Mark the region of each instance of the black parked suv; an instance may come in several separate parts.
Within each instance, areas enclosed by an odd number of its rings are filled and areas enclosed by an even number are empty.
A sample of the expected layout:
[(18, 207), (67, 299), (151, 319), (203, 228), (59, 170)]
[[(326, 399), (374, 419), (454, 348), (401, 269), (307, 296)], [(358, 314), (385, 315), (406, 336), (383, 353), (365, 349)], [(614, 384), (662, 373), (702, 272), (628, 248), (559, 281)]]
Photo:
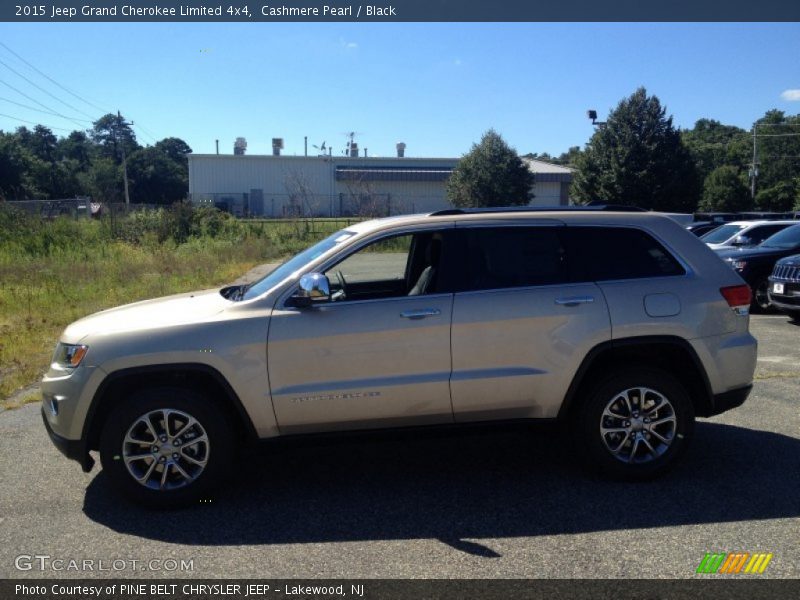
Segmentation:
[(796, 321), (800, 321), (800, 254), (786, 257), (777, 262), (769, 279), (769, 299), (774, 307), (790, 315)]
[(769, 292), (770, 288), (770, 277), (777, 260), (800, 253), (800, 223), (787, 228), (771, 236), (755, 247), (718, 250), (718, 255), (735, 269), (739, 274), (750, 286), (753, 293), (753, 309), (765, 311), (772, 308)]

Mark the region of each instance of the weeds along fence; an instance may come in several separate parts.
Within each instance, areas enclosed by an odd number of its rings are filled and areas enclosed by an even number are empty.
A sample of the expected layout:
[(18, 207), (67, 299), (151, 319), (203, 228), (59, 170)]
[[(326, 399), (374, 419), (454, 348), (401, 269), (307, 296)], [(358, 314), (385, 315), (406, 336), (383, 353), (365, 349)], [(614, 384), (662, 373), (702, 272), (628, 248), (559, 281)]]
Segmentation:
[(301, 231), (305, 234), (314, 236), (330, 234), (365, 220), (360, 218), (347, 218), (343, 217), (337, 218), (293, 218), (247, 219), (240, 221), (243, 225), (250, 227), (260, 227), (267, 228), (271, 227), (282, 228), (290, 228), (296, 230)]

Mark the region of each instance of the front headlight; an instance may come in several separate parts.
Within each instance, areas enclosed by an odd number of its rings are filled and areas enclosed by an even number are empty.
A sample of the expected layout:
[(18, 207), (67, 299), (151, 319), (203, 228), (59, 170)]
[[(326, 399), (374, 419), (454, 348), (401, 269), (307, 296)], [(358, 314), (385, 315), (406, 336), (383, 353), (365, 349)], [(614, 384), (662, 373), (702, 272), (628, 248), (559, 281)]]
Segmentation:
[(84, 345), (77, 345), (58, 343), (55, 350), (52, 361), (53, 365), (63, 368), (74, 368), (80, 365), (88, 350), (88, 346)]

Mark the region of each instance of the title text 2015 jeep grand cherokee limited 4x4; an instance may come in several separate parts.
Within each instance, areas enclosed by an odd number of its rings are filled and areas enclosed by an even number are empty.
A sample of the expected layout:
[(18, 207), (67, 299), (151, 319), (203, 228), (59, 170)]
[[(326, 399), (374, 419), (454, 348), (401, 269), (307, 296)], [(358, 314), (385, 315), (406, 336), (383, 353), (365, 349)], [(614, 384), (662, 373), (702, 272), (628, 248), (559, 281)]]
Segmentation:
[(205, 496), (219, 482), (240, 443), (281, 436), (334, 431), (523, 419), (568, 419), (588, 461), (612, 476), (648, 478), (671, 466), (689, 443), (695, 417), (714, 415), (743, 403), (750, 391), (756, 358), (756, 341), (749, 333), (750, 288), (703, 243), (670, 219), (656, 214), (594, 210), (526, 211), (451, 211), (362, 222), (339, 232), (295, 256), (257, 283), (130, 304), (86, 317), (65, 329), (43, 383), (43, 418), (54, 444), (89, 471), (94, 463), (88, 451), (98, 449), (104, 470), (125, 496), (150, 505), (179, 505)]

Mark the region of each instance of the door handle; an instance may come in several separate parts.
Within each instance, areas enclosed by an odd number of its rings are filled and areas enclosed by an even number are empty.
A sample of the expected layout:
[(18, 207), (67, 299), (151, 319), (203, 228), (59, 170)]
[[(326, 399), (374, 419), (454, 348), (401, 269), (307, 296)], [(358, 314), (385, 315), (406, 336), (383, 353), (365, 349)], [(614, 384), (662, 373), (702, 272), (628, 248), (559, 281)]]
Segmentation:
[(436, 316), (441, 314), (441, 311), (438, 309), (429, 308), (425, 309), (409, 310), (399, 313), (402, 318), (413, 319), (421, 319), (425, 318), (429, 316)]
[(594, 302), (594, 297), (590, 296), (575, 296), (571, 297), (564, 297), (555, 299), (555, 303), (558, 305), (569, 306), (576, 306), (580, 304), (588, 304)]

